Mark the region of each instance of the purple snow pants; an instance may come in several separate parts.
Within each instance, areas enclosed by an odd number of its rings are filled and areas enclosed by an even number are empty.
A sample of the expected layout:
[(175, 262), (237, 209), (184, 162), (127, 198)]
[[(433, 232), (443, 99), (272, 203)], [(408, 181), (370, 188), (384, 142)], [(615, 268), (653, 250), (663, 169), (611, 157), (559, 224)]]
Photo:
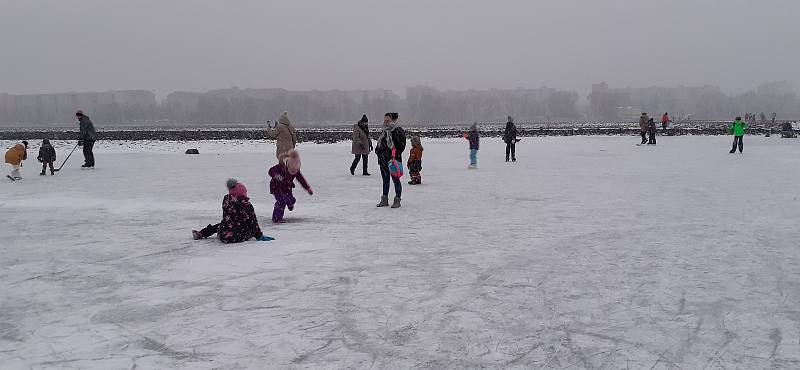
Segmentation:
[(295, 197), (291, 193), (287, 194), (283, 193), (275, 193), (274, 196), (276, 200), (272, 217), (272, 222), (278, 222), (283, 220), (284, 214), (284, 208), (289, 207), (290, 211), (292, 210), (296, 201)]

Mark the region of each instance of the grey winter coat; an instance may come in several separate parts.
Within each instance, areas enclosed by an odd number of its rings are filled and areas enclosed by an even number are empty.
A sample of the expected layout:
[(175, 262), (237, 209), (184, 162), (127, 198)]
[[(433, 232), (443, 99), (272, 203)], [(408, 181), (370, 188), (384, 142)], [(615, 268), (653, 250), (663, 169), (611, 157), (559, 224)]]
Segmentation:
[(83, 116), (79, 118), (80, 131), (80, 135), (79, 140), (88, 141), (97, 141), (97, 135), (94, 127), (91, 121), (88, 116)]
[(353, 135), (351, 153), (357, 155), (366, 155), (370, 153), (372, 149), (372, 145), (371, 140), (367, 133), (368, 129), (365, 124), (364, 128), (358, 124), (353, 125)]

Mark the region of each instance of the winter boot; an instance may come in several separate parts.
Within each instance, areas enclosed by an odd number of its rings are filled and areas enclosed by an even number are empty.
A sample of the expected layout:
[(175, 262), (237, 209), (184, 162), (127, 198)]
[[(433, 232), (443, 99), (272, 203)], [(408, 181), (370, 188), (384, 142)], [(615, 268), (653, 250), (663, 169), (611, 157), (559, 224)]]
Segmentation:
[(200, 232), (196, 230), (192, 230), (193, 239), (196, 240), (198, 240), (203, 239), (203, 238)]
[(294, 207), (294, 205), (287, 205), (287, 209), (290, 211), (293, 211)]
[(375, 206), (380, 207), (384, 207), (389, 206), (388, 200), (388, 196), (382, 196), (381, 199), (380, 203), (379, 203)]
[(351, 175), (354, 175), (355, 169), (356, 168), (351, 167), (350, 170)]
[(400, 208), (401, 206), (401, 198), (396, 196), (395, 195), (393, 202), (393, 203), (391, 206), (391, 208)]
[(364, 176), (371, 176), (371, 174), (366, 171), (365, 171), (361, 174)]
[(42, 176), (45, 176), (46, 175), (46, 171), (45, 170), (41, 170), (43, 171), (39, 174)]
[(55, 170), (50, 169), (52, 170), (50, 172), (51, 176), (54, 175), (55, 175)]

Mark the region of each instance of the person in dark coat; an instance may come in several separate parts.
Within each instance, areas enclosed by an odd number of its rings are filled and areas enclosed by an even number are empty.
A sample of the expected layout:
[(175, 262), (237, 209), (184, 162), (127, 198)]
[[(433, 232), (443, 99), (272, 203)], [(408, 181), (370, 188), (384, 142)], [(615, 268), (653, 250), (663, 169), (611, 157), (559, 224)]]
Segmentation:
[(43, 139), (42, 145), (41, 145), (37, 159), (42, 165), (42, 170), (40, 175), (46, 175), (46, 170), (49, 165), (51, 175), (55, 175), (54, 165), (53, 165), (56, 160), (56, 152), (54, 148), (50, 143), (49, 139)]
[(89, 117), (84, 114), (82, 110), (78, 110), (75, 115), (79, 121), (80, 129), (80, 135), (78, 141), (78, 145), (83, 147), (83, 152), (85, 159), (85, 164), (80, 167), (84, 168), (94, 168), (95, 164), (95, 160), (93, 152), (93, 148), (96, 140), (97, 140), (97, 135), (93, 124)]
[(371, 176), (368, 172), (368, 155), (373, 149), (372, 143), (369, 135), (368, 120), (367, 116), (363, 115), (359, 122), (353, 126), (353, 135), (351, 152), (354, 156), (354, 159), (351, 165), (350, 170), (351, 175), (354, 175), (356, 167), (361, 159), (363, 158), (363, 170), (362, 175), (367, 176)]
[(649, 138), (648, 145), (656, 145), (656, 134), (657, 128), (653, 118), (649, 118), (648, 125), (648, 130)]
[(517, 129), (511, 116), (508, 116), (508, 120), (503, 134), (503, 140), (506, 144), (505, 161), (508, 162), (510, 157), (512, 162), (516, 162), (515, 151), (515, 146), (518, 141), (517, 136)]
[(470, 163), (467, 169), (477, 169), (477, 154), (479, 150), (480, 137), (477, 126), (477, 121), (470, 126), (469, 132), (464, 133), (464, 138), (468, 140), (470, 153), (469, 154)]
[(284, 222), (285, 207), (292, 211), (296, 202), (292, 189), (295, 187), (294, 180), (297, 179), (309, 195), (313, 195), (313, 190), (300, 171), (301, 163), (299, 154), (295, 149), (291, 149), (284, 154), (278, 164), (270, 168), (268, 173), (271, 178), (270, 183), (270, 192), (274, 197), (276, 201), (274, 207), (272, 218), (273, 223), (280, 223)]
[(263, 234), (258, 223), (257, 217), (253, 207), (249, 200), (246, 187), (241, 183), (234, 179), (229, 179), (226, 183), (228, 190), (228, 194), (224, 196), (222, 204), (223, 214), (223, 218), (221, 222), (217, 224), (210, 224), (201, 230), (192, 230), (194, 240), (204, 239), (216, 234), (222, 243), (238, 243), (246, 241), (252, 238), (261, 241), (269, 241), (274, 239)]
[(383, 184), (381, 201), (377, 205), (377, 207), (384, 207), (389, 206), (388, 199), (388, 195), (390, 187), (390, 180), (394, 185), (395, 195), (391, 208), (399, 208), (401, 205), (402, 185), (400, 179), (391, 175), (389, 168), (389, 161), (394, 158), (398, 163), (402, 163), (402, 154), (406, 147), (406, 134), (402, 127), (396, 122), (399, 117), (398, 113), (385, 113), (383, 127), (375, 151), (379, 164)]

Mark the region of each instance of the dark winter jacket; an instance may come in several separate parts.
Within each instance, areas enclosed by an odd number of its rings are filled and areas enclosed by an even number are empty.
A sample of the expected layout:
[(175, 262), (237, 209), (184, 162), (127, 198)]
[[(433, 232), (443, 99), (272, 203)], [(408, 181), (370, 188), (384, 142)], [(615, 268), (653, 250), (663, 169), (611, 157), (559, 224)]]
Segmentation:
[(505, 128), (503, 136), (503, 141), (506, 143), (515, 143), (517, 138), (517, 129), (514, 123), (512, 122), (508, 122)]
[[(395, 154), (394, 159), (402, 163), (402, 154), (406, 147), (406, 134), (402, 127), (396, 127), (392, 132), (392, 138), (395, 148)], [(379, 166), (383, 169), (388, 169), (388, 163), (392, 158), (391, 154), (392, 150), (388, 146), (386, 142), (386, 138), (381, 138), (375, 149), (376, 154), (379, 162)]]
[(467, 139), (469, 142), (469, 149), (471, 150), (476, 149), (474, 150), (479, 150), (479, 141), (480, 139), (479, 134), (477, 130), (472, 130), (468, 132)]
[(653, 119), (651, 118), (648, 122), (648, 131), (650, 134), (654, 134), (657, 132), (657, 128), (655, 123)]
[(82, 116), (79, 121), (80, 129), (80, 133), (79, 140), (88, 141), (97, 141), (97, 135), (93, 124), (88, 116)]
[(40, 149), (37, 159), (39, 162), (46, 163), (56, 162), (56, 152), (53, 146), (48, 143), (44, 143)]
[(228, 194), (224, 196), (222, 205), (223, 213), (223, 218), (219, 226), (217, 233), (220, 240), (225, 243), (237, 243), (245, 241), (251, 238), (259, 238), (263, 236), (255, 213), (254, 208), (247, 197), (239, 197)]
[(295, 186), (294, 181), (296, 179), (300, 182), (301, 186), (308, 191), (310, 190), (310, 186), (300, 171), (299, 171), (294, 175), (290, 174), (287, 167), (284, 163), (279, 163), (269, 169), (268, 173), (271, 178), (270, 183), (270, 194), (292, 194), (292, 190)]

